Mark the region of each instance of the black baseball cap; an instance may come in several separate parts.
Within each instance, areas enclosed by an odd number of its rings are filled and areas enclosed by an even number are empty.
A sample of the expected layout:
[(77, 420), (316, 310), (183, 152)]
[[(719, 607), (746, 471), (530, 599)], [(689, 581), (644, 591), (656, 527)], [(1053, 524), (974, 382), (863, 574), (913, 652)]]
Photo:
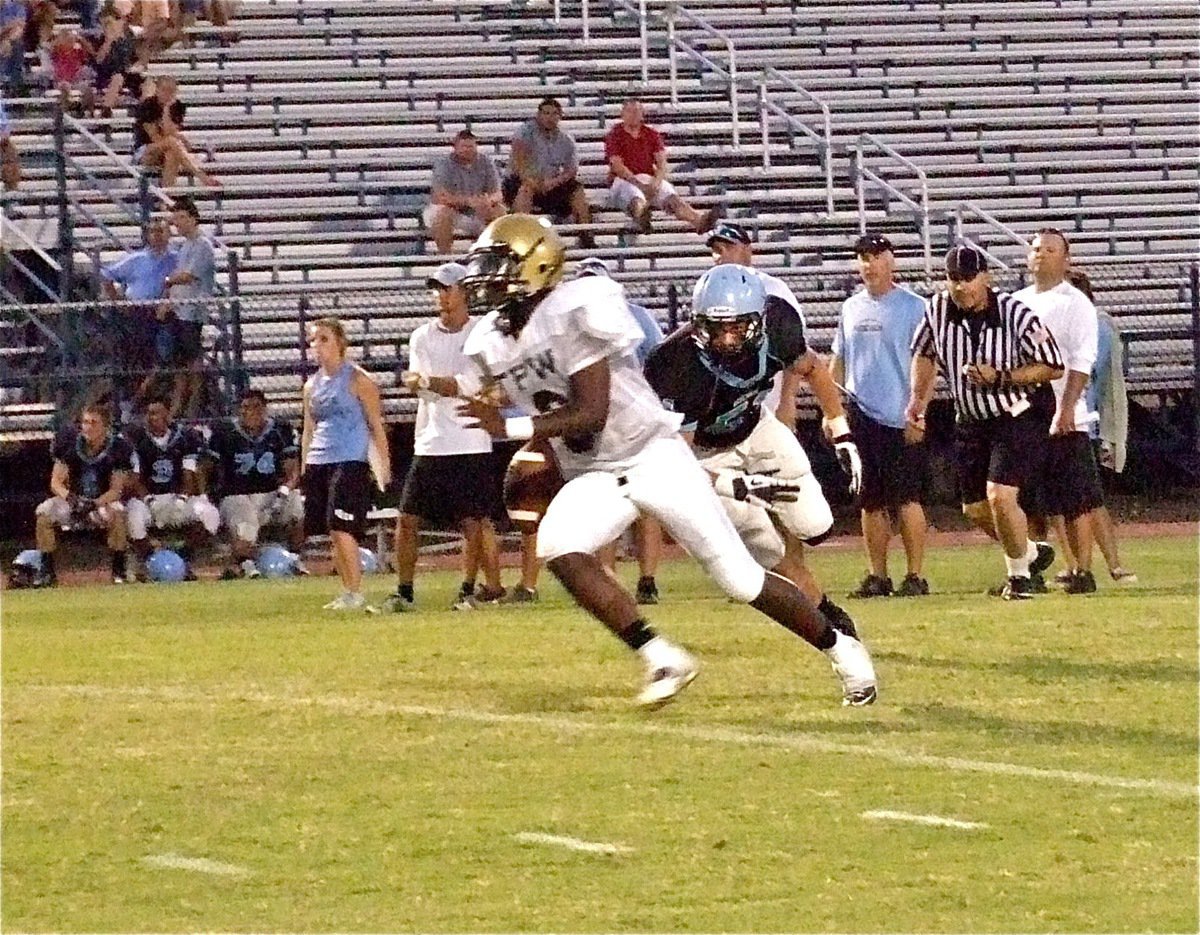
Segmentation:
[(945, 258), (945, 270), (948, 278), (957, 281), (968, 281), (975, 278), (978, 274), (988, 270), (988, 264), (986, 256), (980, 248), (967, 244), (957, 244), (948, 251)]
[(752, 242), (749, 234), (741, 225), (728, 221), (721, 221), (714, 226), (705, 243), (710, 247), (716, 242), (721, 241), (748, 245)]
[(868, 232), (859, 237), (854, 244), (854, 251), (856, 256), (863, 255), (874, 255), (886, 252), (894, 252), (893, 245), (887, 237), (880, 234)]

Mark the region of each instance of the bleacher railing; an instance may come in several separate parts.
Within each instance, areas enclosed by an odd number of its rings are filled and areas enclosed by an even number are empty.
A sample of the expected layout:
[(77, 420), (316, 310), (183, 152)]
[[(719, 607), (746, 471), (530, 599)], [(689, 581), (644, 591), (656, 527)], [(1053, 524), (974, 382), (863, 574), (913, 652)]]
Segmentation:
[[(868, 182), (878, 186), (884, 194), (885, 204), (890, 196), (899, 200), (913, 211), (921, 235), (926, 276), (932, 275), (932, 258), (929, 201), (929, 188), (927, 174), (915, 163), (887, 144), (869, 134), (861, 134), (854, 146), (854, 178), (858, 203), (859, 226), (861, 234), (866, 232), (866, 190)], [(918, 185), (917, 197), (914, 198), (865, 164), (865, 153), (876, 150), (904, 169), (915, 174)]]
[[(770, 143), (770, 128), (771, 114), (781, 118), (791, 129), (800, 131), (816, 143), (820, 156), (825, 179), (826, 211), (829, 216), (834, 215), (833, 180), (833, 158), (830, 108), (820, 99), (772, 66), (767, 66), (758, 81), (759, 117), (762, 147), (762, 166), (769, 169), (771, 164)], [(822, 132), (815, 131), (779, 102), (770, 100), (769, 83), (775, 80), (785, 85), (788, 91), (798, 94), (820, 109), (822, 116)]]
[[(706, 65), (716, 73), (725, 77), (728, 83), (731, 109), (731, 140), (734, 151), (740, 150), (740, 116), (739, 83), (736, 45), (730, 37), (716, 29), (703, 19), (680, 6), (673, 4), (667, 8), (667, 49), (669, 69), (669, 83), (671, 104), (676, 107), (679, 103), (677, 49), (683, 51), (694, 59)], [(724, 44), (728, 59), (728, 68), (724, 68), (707, 53), (678, 37), (676, 22), (682, 20)]]
[(1009, 269), (1009, 264), (977, 240), (967, 233), (967, 216), (972, 216), (987, 225), (988, 230), (999, 233), (1006, 243), (1014, 244), (1027, 251), (1031, 242), (1022, 234), (1000, 220), (975, 203), (967, 201), (959, 203), (948, 218), (950, 225), (950, 242), (962, 242), (978, 248), (1003, 269)]

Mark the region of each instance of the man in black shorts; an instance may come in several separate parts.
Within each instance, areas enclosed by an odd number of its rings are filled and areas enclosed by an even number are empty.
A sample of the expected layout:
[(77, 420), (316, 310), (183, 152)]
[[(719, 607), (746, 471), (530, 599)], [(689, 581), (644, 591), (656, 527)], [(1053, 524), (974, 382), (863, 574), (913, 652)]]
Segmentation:
[(430, 392), (430, 378), (452, 376), (466, 367), (462, 346), (479, 319), (469, 316), (466, 295), (460, 284), (467, 270), (459, 263), (445, 263), (426, 281), (438, 307), (438, 318), (416, 329), (409, 340), (409, 369), (400, 374), (403, 384), (418, 395), (418, 407), (414, 438), (414, 457), (403, 488), (395, 538), (398, 581), (396, 592), (384, 601), (387, 609), (404, 612), (413, 605), (418, 532), (422, 524), (440, 527), (461, 527), (466, 541), (463, 557), (481, 564), (487, 584), (476, 590), (474, 568), (466, 566), (463, 583), (453, 609), (472, 610), (479, 602), (492, 603), (504, 595), (499, 576), (499, 553), (494, 536), (485, 535), (484, 524), (497, 510), (497, 487), (491, 437), (482, 430), (465, 428), (456, 408), (459, 401)]
[[(579, 224), (591, 224), (591, 214), (585, 190), (577, 179), (578, 161), (575, 142), (569, 134), (559, 128), (563, 111), (560, 103), (554, 97), (546, 97), (539, 105), (536, 117), (523, 124), (512, 139), (512, 153), (508, 175), (502, 183), (502, 195), (506, 204), (516, 213), (549, 215), (557, 221), (567, 220)], [(595, 241), (590, 231), (579, 235), (579, 246), (583, 249), (595, 249)]]
[(963, 511), (975, 525), (1003, 544), (1008, 581), (998, 593), (1007, 600), (1028, 599), (1034, 592), (1031, 575), (1040, 573), (1053, 562), (1053, 548), (1029, 540), (1026, 516), (1018, 502), (1019, 491), (1042, 467), (1055, 398), (1049, 382), (1063, 373), (1062, 357), (1052, 334), (1026, 305), (992, 287), (985, 253), (972, 245), (957, 245), (946, 256), (946, 289), (934, 296), (914, 338), (910, 401), (905, 411), (906, 437), (913, 442), (924, 437), (925, 411), (933, 395), (935, 376), (939, 370), (948, 384), (956, 412), (955, 459)]

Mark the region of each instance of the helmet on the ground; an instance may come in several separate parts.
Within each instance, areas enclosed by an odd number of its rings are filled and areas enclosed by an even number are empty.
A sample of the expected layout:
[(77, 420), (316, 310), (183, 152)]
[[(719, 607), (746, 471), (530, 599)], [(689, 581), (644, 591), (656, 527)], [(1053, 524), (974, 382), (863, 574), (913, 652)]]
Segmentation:
[(379, 571), (379, 562), (377, 556), (372, 550), (359, 546), (359, 553), (360, 567), (363, 573), (368, 574), (372, 574)]
[(730, 356), (754, 349), (763, 338), (763, 317), (766, 301), (766, 291), (758, 274), (751, 268), (734, 264), (723, 264), (712, 267), (701, 276), (695, 288), (693, 306), (694, 339), (703, 350), (723, 356)]
[(294, 575), (299, 556), (277, 544), (272, 543), (263, 546), (260, 550), (257, 558), (256, 565), (260, 573), (267, 578), (275, 578), (288, 577)]
[(186, 573), (186, 564), (180, 555), (171, 549), (157, 549), (146, 559), (145, 566), (147, 576), (154, 582), (178, 582), (184, 580)]
[(523, 214), (510, 214), (492, 221), (477, 239), (466, 259), (467, 274), (461, 281), (471, 311), (477, 315), (497, 311), (499, 330), (508, 335), (518, 335), (539, 301), (561, 280), (565, 258), (564, 243), (546, 218)]
[(36, 549), (26, 549), (19, 553), (13, 561), (9, 577), (9, 586), (13, 588), (29, 588), (37, 586), (37, 580), (41, 575), (43, 567), (41, 550)]

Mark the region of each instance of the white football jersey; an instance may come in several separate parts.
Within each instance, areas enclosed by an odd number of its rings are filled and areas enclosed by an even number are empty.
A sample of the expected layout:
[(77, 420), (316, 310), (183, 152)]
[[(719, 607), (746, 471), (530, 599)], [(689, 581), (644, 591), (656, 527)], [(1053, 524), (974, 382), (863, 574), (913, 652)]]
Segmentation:
[(634, 355), (645, 334), (629, 311), (620, 284), (604, 277), (586, 277), (559, 284), (535, 309), (516, 339), (498, 331), (495, 312), (485, 317), (469, 336), (463, 350), (472, 367), (458, 378), (460, 391), (468, 396), (477, 395), (486, 385), (497, 381), (512, 403), (531, 413), (545, 413), (566, 404), (570, 396), (569, 376), (607, 358), (610, 369), (610, 404), (606, 426), (592, 438), (550, 440), (566, 478), (593, 470), (620, 471), (653, 440), (677, 434), (682, 416), (667, 411), (645, 379)]

